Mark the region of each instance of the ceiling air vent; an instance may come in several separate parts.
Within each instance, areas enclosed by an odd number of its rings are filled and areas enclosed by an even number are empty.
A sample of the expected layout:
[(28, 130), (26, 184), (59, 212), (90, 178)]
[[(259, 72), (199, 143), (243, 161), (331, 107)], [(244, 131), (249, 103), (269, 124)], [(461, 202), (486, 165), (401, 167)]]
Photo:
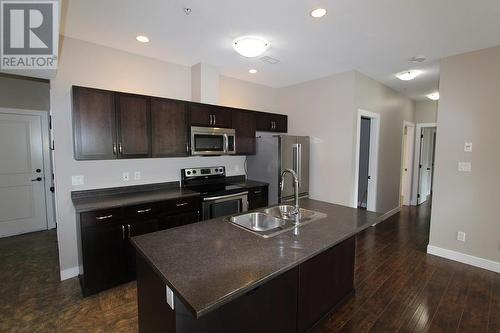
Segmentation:
[(279, 60), (276, 59), (268, 56), (265, 56), (259, 59), (270, 64), (275, 64), (279, 63)]

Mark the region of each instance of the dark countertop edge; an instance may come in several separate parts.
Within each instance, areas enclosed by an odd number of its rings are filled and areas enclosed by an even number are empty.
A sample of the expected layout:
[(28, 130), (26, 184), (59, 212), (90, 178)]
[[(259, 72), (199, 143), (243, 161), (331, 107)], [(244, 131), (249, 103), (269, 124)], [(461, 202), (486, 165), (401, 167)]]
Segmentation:
[(333, 247), (354, 236), (360, 232), (372, 226), (371, 222), (366, 224), (366, 225), (347, 234), (331, 244), (290, 265), (284, 267), (261, 279), (251, 284), (238, 289), (231, 293), (210, 304), (202, 310), (198, 311), (192, 307), (179, 291), (167, 280), (156, 266), (150, 261), (136, 244), (132, 237), (132, 243), (135, 249), (140, 252), (141, 256), (147, 261), (161, 279), (174, 293), (176, 297), (180, 299), (195, 318), (199, 318), (236, 299), (247, 292), (260, 286), (280, 275), (294, 268)]
[[(179, 198), (188, 197), (193, 197), (200, 196), (200, 192), (194, 192), (192, 193), (187, 193), (180, 196), (176, 196), (169, 198), (163, 198), (143, 200), (134, 201), (133, 203), (119, 203), (112, 205), (105, 205), (105, 207), (95, 207), (79, 208), (75, 207), (78, 206), (74, 204), (76, 213), (81, 213), (107, 209), (113, 209), (131, 206), (132, 205), (138, 205), (150, 203), (154, 203), (163, 201), (168, 200), (174, 200)], [(154, 192), (152, 191), (145, 191), (148, 192)], [(141, 193), (140, 191), (136, 193)]]

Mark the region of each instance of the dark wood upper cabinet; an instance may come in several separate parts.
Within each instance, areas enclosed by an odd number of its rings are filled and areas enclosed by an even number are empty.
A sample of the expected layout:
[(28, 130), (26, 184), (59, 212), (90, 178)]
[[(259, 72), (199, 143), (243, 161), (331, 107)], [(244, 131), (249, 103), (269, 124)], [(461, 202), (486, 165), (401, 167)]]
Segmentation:
[(228, 128), (232, 128), (232, 121), (231, 112), (228, 108), (211, 105), (196, 103), (190, 103), (189, 106), (191, 121), (191, 126), (215, 127)]
[(256, 120), (255, 116), (253, 112), (247, 111), (234, 110), (232, 113), (232, 125), (236, 132), (236, 154), (241, 155), (254, 155), (256, 152)]
[(274, 132), (285, 133), (288, 131), (287, 124), (288, 117), (286, 115), (266, 113), (260, 112), (256, 114), (257, 122), (257, 131), (263, 131)]
[(148, 97), (133, 95), (121, 94), (117, 94), (117, 121), (118, 133), (117, 137), (118, 153), (119, 158), (144, 158), (151, 156), (151, 137), (150, 102)]
[(158, 98), (152, 98), (151, 103), (152, 142), (152, 157), (180, 157), (189, 155), (189, 135), (187, 102)]
[(101, 90), (79, 87), (73, 87), (73, 111), (74, 143), (74, 155), (76, 160), (89, 160), (112, 159), (117, 157), (115, 118), (115, 96), (113, 92)]

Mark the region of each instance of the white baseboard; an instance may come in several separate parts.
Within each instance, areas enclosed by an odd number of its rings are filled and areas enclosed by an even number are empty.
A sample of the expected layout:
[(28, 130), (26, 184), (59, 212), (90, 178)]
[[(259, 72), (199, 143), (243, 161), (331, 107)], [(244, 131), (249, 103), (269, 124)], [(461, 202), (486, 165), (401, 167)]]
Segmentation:
[(73, 267), (63, 270), (60, 271), (60, 273), (61, 281), (78, 276), (79, 274), (79, 267), (77, 266), (78, 267)]
[(401, 208), (400, 206), (397, 207), (384, 214), (380, 216), (376, 219), (375, 223), (372, 224), (372, 226), (375, 226), (380, 223), (386, 220), (396, 214), (400, 212)]
[(497, 262), (490, 260), (473, 256), (459, 252), (454, 251), (430, 245), (427, 245), (427, 253), (466, 264), (484, 269), (498, 273), (500, 273), (500, 262)]

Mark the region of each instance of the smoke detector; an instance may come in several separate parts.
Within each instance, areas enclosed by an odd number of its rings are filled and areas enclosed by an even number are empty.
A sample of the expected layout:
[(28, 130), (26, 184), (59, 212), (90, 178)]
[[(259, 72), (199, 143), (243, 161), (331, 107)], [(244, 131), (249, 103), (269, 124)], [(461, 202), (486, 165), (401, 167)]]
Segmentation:
[(422, 55), (418, 56), (411, 57), (410, 59), (408, 59), (409, 62), (414, 63), (421, 63), (425, 61), (426, 59), (426, 57)]
[(263, 56), (265, 57), (260, 58), (261, 61), (266, 62), (270, 64), (276, 64), (280, 62), (279, 60), (268, 56)]

